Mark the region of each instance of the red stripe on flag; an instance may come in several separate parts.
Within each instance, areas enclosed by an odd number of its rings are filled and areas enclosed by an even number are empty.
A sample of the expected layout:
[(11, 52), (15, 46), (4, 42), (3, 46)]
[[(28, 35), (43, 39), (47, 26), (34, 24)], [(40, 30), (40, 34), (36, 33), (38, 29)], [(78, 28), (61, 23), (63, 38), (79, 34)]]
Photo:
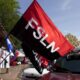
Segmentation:
[(33, 2), (24, 14), (23, 16), (26, 21), (28, 22), (32, 19), (34, 19), (37, 23), (38, 24), (34, 24), (37, 26), (35, 27), (33, 24), (35, 22), (32, 22), (33, 27), (34, 26), (34, 29), (37, 29), (38, 27), (42, 27), (43, 28), (45, 32), (43, 33), (48, 34), (48, 38), (47, 36), (46, 40), (49, 44), (53, 42), (54, 41), (53, 45), (54, 43), (54, 46), (55, 50), (56, 48), (60, 48), (57, 50), (61, 56), (63, 56), (69, 52), (74, 49), (73, 45), (70, 44), (67, 40), (57, 28), (54, 24), (46, 14), (40, 6), (36, 0), (34, 1)]

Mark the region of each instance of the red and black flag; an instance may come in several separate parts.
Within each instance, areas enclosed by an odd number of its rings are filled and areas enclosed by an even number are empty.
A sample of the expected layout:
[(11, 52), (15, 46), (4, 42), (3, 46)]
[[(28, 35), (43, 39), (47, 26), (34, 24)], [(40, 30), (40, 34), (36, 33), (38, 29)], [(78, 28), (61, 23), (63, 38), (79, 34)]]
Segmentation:
[(41, 75), (43, 71), (43, 68), (41, 66), (41, 62), (40, 62), (36, 52), (35, 52), (28, 46), (23, 43), (21, 45), (25, 54), (29, 59), (33, 65)]
[(17, 23), (11, 32), (11, 34), (18, 38), (21, 42), (27, 45), (33, 50), (34, 50), (44, 57), (49, 60), (53, 60), (65, 55), (74, 48), (67, 40), (62, 34), (56, 27), (54, 24), (46, 14), (40, 6), (36, 0), (34, 0), (27, 10), (26, 11), (21, 18)]

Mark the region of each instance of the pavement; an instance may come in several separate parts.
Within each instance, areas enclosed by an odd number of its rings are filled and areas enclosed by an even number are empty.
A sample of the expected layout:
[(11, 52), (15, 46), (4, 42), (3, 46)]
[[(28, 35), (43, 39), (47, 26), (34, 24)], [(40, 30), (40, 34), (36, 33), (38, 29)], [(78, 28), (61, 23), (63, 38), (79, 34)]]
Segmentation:
[[(23, 69), (28, 67), (28, 64), (20, 64), (22, 65), (13, 66), (10, 68), (8, 73), (5, 73), (6, 69), (0, 69), (0, 78), (3, 78), (2, 79), (3, 80), (20, 80), (20, 76), (21, 72)], [(0, 79), (0, 80), (1, 80), (1, 79)]]

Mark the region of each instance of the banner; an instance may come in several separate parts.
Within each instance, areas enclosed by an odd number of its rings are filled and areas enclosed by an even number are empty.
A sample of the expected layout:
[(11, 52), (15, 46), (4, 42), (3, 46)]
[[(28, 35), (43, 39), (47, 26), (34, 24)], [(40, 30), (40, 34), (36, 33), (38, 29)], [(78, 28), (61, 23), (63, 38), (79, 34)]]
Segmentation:
[(24, 44), (21, 45), (25, 54), (30, 60), (33, 65), (41, 75), (43, 71), (43, 69), (41, 66), (41, 63), (38, 58), (37, 54), (30, 48), (26, 45)]
[(8, 51), (11, 53), (12, 53), (14, 49), (12, 44), (8, 37), (7, 36), (5, 40), (6, 42)]
[(15, 26), (11, 32), (11, 34), (18, 38), (23, 44), (24, 41), (24, 44), (28, 45), (31, 49), (36, 51), (37, 52), (41, 55), (49, 60), (53, 60), (59, 58), (60, 56), (64, 56), (74, 48), (67, 40), (57, 28), (54, 24), (46, 14), (40, 6), (36, 0), (34, 0), (27, 10), (26, 11), (18, 22)]

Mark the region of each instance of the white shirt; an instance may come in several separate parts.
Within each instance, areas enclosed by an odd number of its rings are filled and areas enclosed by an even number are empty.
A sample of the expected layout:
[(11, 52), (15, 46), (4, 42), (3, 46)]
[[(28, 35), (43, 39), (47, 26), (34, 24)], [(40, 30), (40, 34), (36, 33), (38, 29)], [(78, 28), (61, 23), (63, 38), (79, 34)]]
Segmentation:
[[(2, 54), (2, 58), (0, 58), (0, 63), (1, 63), (0, 65), (0, 68), (10, 68), (10, 55), (9, 52), (7, 50), (0, 51), (0, 56)], [(7, 61), (7, 63), (5, 63), (5, 60)], [(2, 63), (1, 62), (2, 62)]]

